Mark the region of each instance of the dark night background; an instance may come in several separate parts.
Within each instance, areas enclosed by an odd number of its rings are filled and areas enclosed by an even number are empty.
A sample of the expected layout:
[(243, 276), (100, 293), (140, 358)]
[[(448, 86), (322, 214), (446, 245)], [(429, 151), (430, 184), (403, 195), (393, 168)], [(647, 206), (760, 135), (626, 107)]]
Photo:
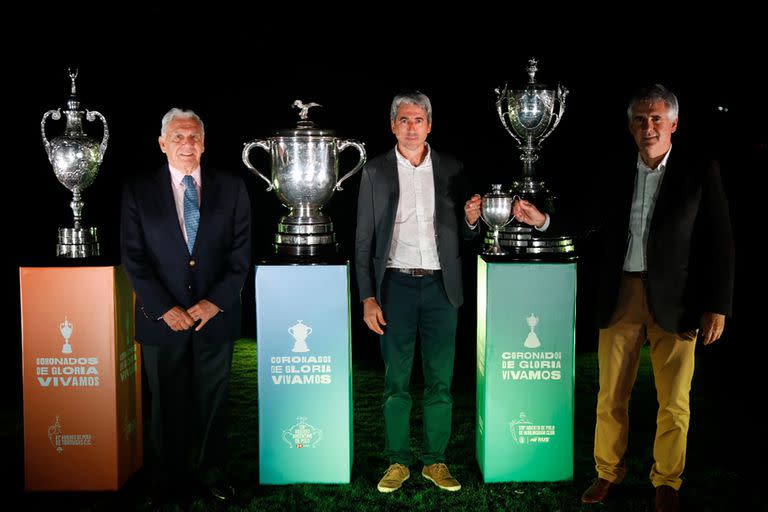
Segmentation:
[[(436, 29), (418, 19), (402, 24), (393, 12), (389, 29), (375, 32), (363, 23), (336, 29), (318, 22), (312, 27), (260, 14), (256, 10), (209, 13), (180, 19), (158, 8), (139, 12), (119, 12), (120, 19), (91, 19), (84, 13), (51, 12), (39, 26), (31, 16), (27, 37), (4, 44), (9, 55), (5, 65), (6, 144), (4, 214), (6, 238), (2, 276), (8, 298), (2, 383), (7, 398), (21, 403), (18, 266), (62, 264), (55, 259), (56, 228), (71, 226), (70, 193), (56, 180), (40, 139), (40, 119), (47, 110), (64, 107), (69, 94), (68, 66), (80, 68), (77, 83), (81, 107), (101, 112), (109, 122), (110, 141), (97, 179), (84, 193), (84, 225), (99, 227), (105, 262), (118, 264), (120, 186), (125, 177), (165, 162), (157, 143), (162, 115), (173, 106), (194, 109), (205, 121), (207, 143), (202, 165), (239, 170), (252, 198), (254, 257), (268, 252), (279, 216), (287, 212), (239, 158), (244, 143), (295, 125), (297, 114), (290, 104), (298, 98), (324, 105), (310, 114), (320, 127), (335, 129), (338, 136), (363, 141), (370, 157), (392, 148), (395, 142), (388, 125), (391, 98), (404, 88), (418, 88), (432, 99), (434, 114), (430, 144), (463, 160), (475, 187), (467, 194), (488, 192), (490, 183), (510, 181), (521, 169), (518, 149), (497, 118), (494, 89), (506, 83), (524, 85), (527, 59), (534, 55), (539, 61), (538, 81), (551, 85), (560, 82), (569, 89), (563, 121), (544, 143), (536, 169), (551, 184), (563, 204), (594, 203), (610, 192), (589, 179), (595, 163), (613, 154), (631, 154), (635, 147), (626, 129), (626, 106), (631, 93), (639, 86), (659, 81), (675, 92), (680, 100), (680, 125), (672, 143), (696, 146), (720, 158), (735, 231), (737, 264), (734, 317), (727, 322), (725, 339), (699, 352), (705, 364), (722, 365), (722, 392), (764, 389), (764, 360), (753, 356), (766, 353), (760, 331), (749, 328), (757, 314), (751, 302), (758, 291), (756, 238), (764, 218), (758, 181), (768, 168), (764, 78), (760, 78), (766, 47), (750, 39), (755, 33), (734, 22), (729, 30), (741, 30), (740, 40), (720, 41), (716, 24), (693, 39), (675, 39), (671, 27), (634, 29), (629, 19), (617, 23), (614, 35), (590, 26), (531, 39), (515, 33), (514, 22), (497, 32), (500, 13), (476, 13), (460, 21), (485, 37), (470, 40), (463, 24)], [(597, 350), (590, 291), (595, 270), (588, 239), (580, 244), (577, 351)], [(465, 305), (461, 312), (456, 372), (474, 373), (474, 250), (468, 247), (465, 260)], [(350, 259), (353, 251), (358, 175), (350, 178), (324, 209), (334, 220), (342, 254)], [(356, 288), (352, 282), (353, 358), (378, 358), (378, 341), (363, 330)], [(244, 336), (255, 337), (252, 272), (244, 288)], [(267, 174), (267, 154), (254, 149), (251, 161)], [(62, 134), (64, 121), (48, 121), (48, 139)], [(86, 132), (100, 141), (100, 123), (84, 123)], [(340, 162), (342, 173), (357, 160), (351, 149)]]

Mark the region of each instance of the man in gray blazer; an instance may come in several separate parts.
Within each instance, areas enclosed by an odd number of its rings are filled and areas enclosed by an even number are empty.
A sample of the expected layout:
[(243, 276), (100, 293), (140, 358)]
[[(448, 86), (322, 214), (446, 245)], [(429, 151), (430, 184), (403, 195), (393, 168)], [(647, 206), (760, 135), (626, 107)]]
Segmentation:
[(390, 113), (391, 129), (397, 140), (396, 148), (369, 161), (363, 171), (359, 194), (356, 239), (356, 274), (367, 326), (379, 336), (385, 367), (384, 415), (385, 421), (385, 453), (390, 465), (377, 487), (380, 492), (396, 491), (410, 475), (409, 419), (412, 402), (409, 387), (417, 330), (420, 335), (425, 386), (424, 399), (423, 476), (444, 490), (457, 491), (462, 487), (451, 475), (445, 463), (444, 453), (450, 436), (452, 404), (450, 388), (453, 372), (457, 311), (463, 300), (458, 234), (468, 240), (476, 237), (481, 205), (480, 195), (475, 195), (465, 202), (467, 188), (462, 178), (462, 164), (449, 155), (439, 154), (425, 142), (432, 126), (432, 109), (429, 97), (417, 91), (398, 95), (393, 100)]

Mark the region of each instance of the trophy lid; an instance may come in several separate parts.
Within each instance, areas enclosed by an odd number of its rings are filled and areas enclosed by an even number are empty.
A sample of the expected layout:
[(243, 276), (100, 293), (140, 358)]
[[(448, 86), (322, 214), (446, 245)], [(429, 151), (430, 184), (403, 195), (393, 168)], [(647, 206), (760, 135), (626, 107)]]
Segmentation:
[(314, 122), (308, 119), (309, 109), (315, 107), (320, 107), (321, 105), (313, 102), (305, 103), (301, 100), (297, 99), (292, 104), (293, 107), (299, 109), (299, 120), (296, 127), (287, 129), (277, 130), (276, 135), (282, 137), (331, 137), (335, 136), (335, 131), (328, 129), (320, 129), (316, 127)]

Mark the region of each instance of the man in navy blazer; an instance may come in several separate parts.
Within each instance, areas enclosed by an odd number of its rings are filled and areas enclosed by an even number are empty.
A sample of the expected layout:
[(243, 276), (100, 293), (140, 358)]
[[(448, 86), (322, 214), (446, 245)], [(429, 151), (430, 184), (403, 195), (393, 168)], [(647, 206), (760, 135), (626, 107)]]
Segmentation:
[[(602, 234), (597, 314), (600, 329), (598, 353), (600, 386), (598, 397), (594, 452), (598, 477), (582, 496), (583, 503), (601, 502), (626, 475), (624, 458), (628, 437), (628, 403), (638, 368), (640, 349), (648, 339), (659, 404), (651, 481), (656, 489), (657, 510), (679, 510), (678, 492), (684, 467), (690, 414), (689, 397), (694, 367), (694, 352), (697, 334), (706, 346), (722, 336), (726, 316), (731, 314), (734, 272), (734, 253), (729, 211), (716, 162), (688, 153), (683, 145), (672, 147), (671, 138), (678, 125), (678, 101), (674, 94), (659, 84), (637, 91), (627, 110), (630, 130), (639, 152), (622, 168), (633, 172), (616, 173), (617, 181), (606, 204), (601, 204)], [(521, 202), (515, 209), (515, 216), (534, 224), (542, 222), (542, 215), (529, 203)]]
[(425, 142), (432, 126), (432, 107), (428, 97), (418, 91), (397, 95), (392, 102), (390, 115), (391, 129), (397, 140), (396, 148), (369, 161), (363, 170), (359, 194), (355, 260), (357, 280), (367, 326), (379, 336), (385, 367), (384, 415), (385, 421), (385, 454), (390, 464), (377, 488), (381, 492), (396, 491), (410, 475), (408, 466), (411, 462), (409, 424), (411, 401), (409, 385), (417, 332), (420, 336), (425, 385), (424, 400), (423, 476), (445, 490), (458, 491), (461, 487), (445, 465), (445, 450), (450, 436), (452, 401), (450, 389), (453, 373), (457, 311), (463, 300), (459, 235), (468, 240), (476, 236), (481, 203), (477, 194), (464, 203), (468, 190), (462, 176), (463, 165), (451, 156), (436, 151)]
[[(192, 111), (173, 108), (163, 117), (159, 145), (169, 162), (154, 172), (131, 176), (123, 190), (121, 248), (122, 260), (136, 294), (135, 315), (136, 337), (141, 346), (151, 395), (150, 438), (154, 458), (152, 472), (154, 494), (162, 493), (184, 485), (187, 461), (192, 454), (198, 476), (216, 499), (227, 500), (235, 494), (224, 473), (226, 446), (226, 402), (234, 342), (240, 335), (241, 302), (240, 295), (250, 264), (250, 203), (242, 179), (232, 174), (201, 168), (200, 161), (204, 148), (204, 128), (202, 120)], [(190, 445), (196, 452), (189, 454)]]

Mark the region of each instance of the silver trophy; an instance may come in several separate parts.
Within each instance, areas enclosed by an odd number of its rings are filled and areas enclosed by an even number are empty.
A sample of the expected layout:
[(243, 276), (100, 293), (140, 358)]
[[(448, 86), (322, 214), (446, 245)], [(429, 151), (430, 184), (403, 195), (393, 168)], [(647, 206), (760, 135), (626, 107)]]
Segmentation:
[[(521, 89), (511, 89), (505, 84), (503, 88), (495, 90), (497, 96), (496, 105), (499, 117), (504, 127), (516, 142), (521, 152), (520, 157), (523, 163), (522, 177), (512, 180), (509, 193), (531, 201), (547, 213), (554, 213), (553, 198), (543, 180), (535, 176), (534, 167), (542, 143), (554, 130), (561, 120), (565, 109), (565, 100), (568, 93), (567, 89), (559, 84), (554, 88), (548, 88), (536, 82), (537, 63), (536, 59), (531, 58), (527, 67), (528, 83)], [(575, 249), (573, 239), (569, 236), (551, 236), (545, 233), (535, 232), (531, 227), (519, 222), (515, 222), (510, 225), (495, 230), (493, 244), (508, 248), (517, 256), (521, 256), (527, 259), (535, 259), (552, 256), (562, 257), (563, 253), (573, 253)], [(492, 243), (488, 234), (485, 239), (486, 244)]]
[[(78, 258), (100, 255), (97, 227), (85, 227), (81, 226), (83, 205), (81, 194), (93, 181), (98, 173), (107, 145), (109, 134), (107, 123), (103, 115), (96, 111), (80, 110), (80, 103), (77, 98), (75, 82), (78, 72), (68, 72), (71, 80), (71, 92), (65, 112), (66, 118), (66, 126), (64, 134), (49, 141), (45, 134), (45, 123), (49, 116), (54, 120), (61, 120), (61, 109), (50, 110), (44, 114), (41, 123), (41, 136), (47, 154), (56, 176), (63, 185), (74, 194), (70, 205), (74, 215), (74, 228), (58, 228), (58, 242), (56, 250), (57, 257)], [(101, 144), (82, 132), (83, 116), (89, 121), (94, 121), (98, 117), (103, 124), (103, 135)]]
[(527, 70), (529, 77), (527, 86), (522, 89), (509, 89), (506, 83), (502, 89), (495, 89), (497, 97), (496, 106), (499, 117), (504, 127), (517, 143), (522, 153), (520, 157), (523, 162), (523, 179), (513, 183), (513, 189), (522, 196), (527, 197), (534, 196), (546, 191), (544, 182), (534, 178), (534, 164), (538, 159), (538, 152), (543, 141), (552, 133), (559, 123), (565, 110), (565, 99), (568, 93), (567, 89), (559, 84), (553, 89), (548, 89), (544, 86), (536, 83), (537, 61), (531, 57)]
[[(282, 204), (290, 209), (289, 213), (280, 219), (274, 245), (277, 254), (298, 257), (336, 254), (337, 245), (331, 219), (320, 210), (329, 201), (335, 191), (342, 190), (341, 184), (365, 164), (367, 156), (363, 144), (354, 140), (336, 138), (334, 131), (319, 129), (308, 119), (309, 109), (320, 105), (296, 100), (292, 106), (299, 109), (299, 121), (296, 128), (278, 131), (275, 136), (265, 139), (255, 139), (245, 144), (242, 154), (242, 160), (249, 169), (268, 184), (267, 192), (274, 190)], [(263, 174), (249, 161), (249, 155), (254, 146), (271, 154), (271, 180)], [(359, 162), (339, 180), (339, 154), (351, 146), (359, 151)]]
[(511, 222), (514, 218), (512, 211), (513, 205), (516, 198), (509, 195), (504, 192), (501, 184), (492, 184), (492, 191), (484, 195), (482, 199), (482, 212), (481, 216), (483, 220), (493, 231), (493, 244), (486, 248), (483, 254), (490, 255), (506, 255), (509, 253), (499, 245), (499, 230)]

